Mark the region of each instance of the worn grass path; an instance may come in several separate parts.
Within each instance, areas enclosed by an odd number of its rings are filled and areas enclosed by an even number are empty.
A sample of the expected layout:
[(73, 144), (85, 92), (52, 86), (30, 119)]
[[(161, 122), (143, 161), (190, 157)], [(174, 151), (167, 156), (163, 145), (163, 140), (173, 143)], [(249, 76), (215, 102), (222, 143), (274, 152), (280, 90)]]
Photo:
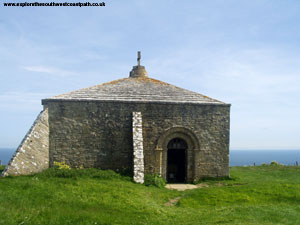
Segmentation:
[(261, 166), (257, 167), (231, 167), (232, 180), (216, 181), (205, 181), (201, 183), (202, 188), (183, 191), (170, 190), (163, 188), (149, 187), (131, 182), (129, 177), (119, 175), (111, 171), (102, 171), (94, 170), (65, 172), (52, 170), (31, 176), (0, 178), (0, 224), (136, 224), (293, 224), (300, 224), (300, 168), (296, 167), (274, 166)]

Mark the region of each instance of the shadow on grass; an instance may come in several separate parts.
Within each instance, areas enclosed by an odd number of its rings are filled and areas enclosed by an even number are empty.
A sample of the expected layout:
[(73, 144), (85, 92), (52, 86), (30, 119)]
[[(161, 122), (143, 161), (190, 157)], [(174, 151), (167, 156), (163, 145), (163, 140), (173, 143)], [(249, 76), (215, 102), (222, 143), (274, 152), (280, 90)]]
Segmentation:
[(202, 178), (198, 181), (194, 184), (197, 184), (202, 182), (213, 181), (211, 182), (216, 181), (234, 181), (238, 180), (238, 178), (229, 176), (230, 177), (214, 177), (216, 178), (210, 177), (206, 177)]
[(50, 177), (61, 178), (71, 178), (75, 179), (80, 178), (90, 178), (106, 180), (116, 179), (131, 180), (132, 178), (128, 176), (124, 175), (121, 174), (111, 170), (102, 170), (94, 168), (78, 169), (61, 169), (53, 167), (48, 169), (47, 169), (40, 173), (31, 176), (35, 176), (39, 178), (44, 178), (46, 179)]

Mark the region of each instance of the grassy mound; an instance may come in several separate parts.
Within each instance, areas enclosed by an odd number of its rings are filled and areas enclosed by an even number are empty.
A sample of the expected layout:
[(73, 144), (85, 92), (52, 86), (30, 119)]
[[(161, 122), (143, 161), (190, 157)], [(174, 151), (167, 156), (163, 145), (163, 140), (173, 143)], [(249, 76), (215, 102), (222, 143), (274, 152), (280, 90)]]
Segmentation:
[(104, 171), (95, 169), (79, 170), (69, 170), (49, 169), (38, 175), (0, 178), (0, 224), (300, 224), (300, 168), (274, 165), (272, 166), (242, 167), (235, 167), (231, 168), (232, 179), (226, 180), (206, 180), (199, 184), (202, 188), (181, 192), (133, 183), (131, 177), (123, 176), (112, 171)]

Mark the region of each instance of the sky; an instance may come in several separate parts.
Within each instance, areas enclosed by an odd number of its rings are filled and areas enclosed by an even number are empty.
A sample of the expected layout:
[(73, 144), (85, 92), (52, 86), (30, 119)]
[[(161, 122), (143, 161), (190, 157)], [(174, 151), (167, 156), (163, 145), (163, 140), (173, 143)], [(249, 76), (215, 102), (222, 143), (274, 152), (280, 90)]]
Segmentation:
[(37, 116), (42, 109), (41, 99), (121, 78), (128, 77), (129, 72), (136, 63), (136, 51), (142, 51), (141, 64), (145, 66), (150, 77), (221, 100), (232, 105), (231, 110), (230, 149), (300, 149), (300, 7), (300, 1), (296, 0), (192, 0), (186, 1), (164, 0), (106, 0), (106, 7), (4, 7), (2, 0), (0, 9), (0, 147), (16, 148), (19, 144)]

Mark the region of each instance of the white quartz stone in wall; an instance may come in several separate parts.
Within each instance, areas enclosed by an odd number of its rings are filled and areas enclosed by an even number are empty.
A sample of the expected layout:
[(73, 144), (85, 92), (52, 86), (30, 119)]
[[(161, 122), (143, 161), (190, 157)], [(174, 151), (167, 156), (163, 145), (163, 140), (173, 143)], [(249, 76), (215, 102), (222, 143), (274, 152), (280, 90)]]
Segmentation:
[(134, 181), (138, 183), (144, 183), (144, 161), (143, 144), (142, 125), (142, 116), (141, 112), (133, 112), (132, 129), (133, 127), (133, 149), (134, 173)]

